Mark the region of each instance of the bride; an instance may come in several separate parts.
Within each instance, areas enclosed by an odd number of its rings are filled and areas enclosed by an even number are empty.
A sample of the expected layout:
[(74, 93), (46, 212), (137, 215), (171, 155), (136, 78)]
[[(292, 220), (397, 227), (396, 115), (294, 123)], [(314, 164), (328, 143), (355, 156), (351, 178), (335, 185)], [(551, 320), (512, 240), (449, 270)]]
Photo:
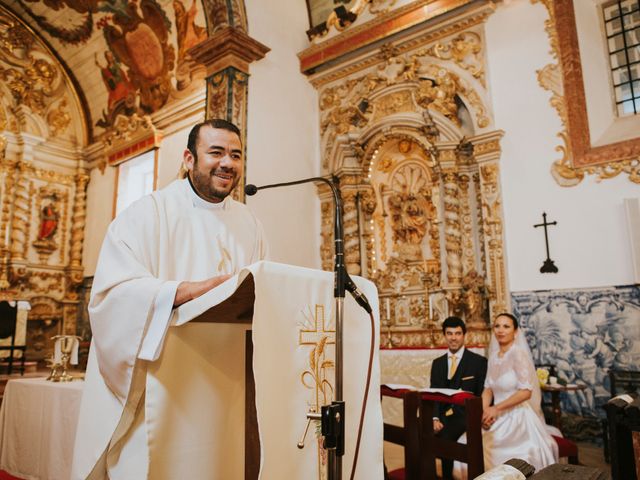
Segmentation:
[(482, 424), (484, 429), (483, 438), (485, 469), (489, 469), (512, 458), (519, 458), (526, 461), (539, 470), (558, 461), (557, 444), (551, 436), (545, 424), (541, 409), (541, 392), (532, 357), (523, 332), (519, 332), (517, 319), (511, 314), (505, 313), (497, 316), (493, 327), (494, 333), (489, 350), (489, 360), (485, 388), (482, 394), (483, 404)]
[[(549, 432), (554, 428), (545, 424), (540, 405), (541, 401), (541, 392), (531, 353), (523, 333), (518, 331), (518, 321), (513, 315), (506, 313), (496, 316), (488, 357), (488, 370), (482, 395), (483, 405), (483, 414), (482, 418), (483, 436), (484, 469), (488, 470), (513, 458), (518, 458), (524, 460), (535, 467), (537, 471), (558, 461), (558, 451), (556, 443)], [(456, 462), (454, 476), (458, 478), (466, 478), (466, 464)], [(561, 435), (559, 431), (554, 434)]]

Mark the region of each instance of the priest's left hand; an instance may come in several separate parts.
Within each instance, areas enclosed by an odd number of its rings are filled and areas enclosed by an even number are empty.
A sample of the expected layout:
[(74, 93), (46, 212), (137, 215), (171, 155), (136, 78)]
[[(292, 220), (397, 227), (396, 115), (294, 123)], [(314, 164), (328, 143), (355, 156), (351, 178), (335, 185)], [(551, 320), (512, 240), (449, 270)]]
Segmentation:
[(221, 284), (233, 275), (227, 274), (225, 275), (217, 276), (203, 281), (191, 282), (186, 281), (179, 284), (176, 293), (173, 306), (176, 307), (198, 297)]

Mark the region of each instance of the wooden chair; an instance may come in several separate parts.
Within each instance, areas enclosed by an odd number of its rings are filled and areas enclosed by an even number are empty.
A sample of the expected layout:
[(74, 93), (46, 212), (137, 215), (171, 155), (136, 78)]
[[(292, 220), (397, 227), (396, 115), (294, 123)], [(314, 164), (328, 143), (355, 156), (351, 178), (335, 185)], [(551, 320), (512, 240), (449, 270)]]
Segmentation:
[[(384, 423), (384, 440), (405, 446), (405, 468), (390, 472), (388, 476), (390, 480), (436, 479), (435, 457), (461, 461), (467, 463), (469, 478), (474, 478), (484, 471), (483, 449), (481, 428), (482, 408), (482, 399), (468, 393), (462, 393), (451, 397), (446, 395), (402, 390), (394, 391), (382, 386), (382, 395), (403, 399), (403, 428)], [(433, 429), (433, 406), (435, 402), (464, 405), (466, 414), (467, 444), (436, 438)]]
[(395, 391), (383, 386), (381, 388), (381, 395), (390, 397), (401, 398), (403, 403), (403, 427), (390, 424), (384, 423), (383, 428), (383, 436), (384, 440), (404, 447), (405, 468), (400, 471), (396, 470), (388, 473), (389, 480), (413, 479), (417, 479), (421, 478), (420, 471), (420, 430), (419, 423), (420, 393), (415, 391), (409, 391), (403, 390)]
[(10, 339), (10, 345), (4, 345), (0, 346), (0, 350), (9, 350), (7, 374), (11, 375), (13, 370), (14, 356), (14, 352), (17, 350), (22, 352), (20, 371), (21, 375), (24, 374), (24, 365), (25, 361), (26, 345), (16, 345), (17, 313), (17, 306), (11, 306), (9, 302), (5, 301), (0, 301), (0, 339)]
[[(611, 398), (612, 398), (625, 393), (640, 393), (640, 371), (634, 371), (610, 369), (609, 372), (610, 388)], [(608, 419), (604, 418), (601, 423), (602, 427), (604, 457), (606, 462), (610, 463), (610, 436)]]

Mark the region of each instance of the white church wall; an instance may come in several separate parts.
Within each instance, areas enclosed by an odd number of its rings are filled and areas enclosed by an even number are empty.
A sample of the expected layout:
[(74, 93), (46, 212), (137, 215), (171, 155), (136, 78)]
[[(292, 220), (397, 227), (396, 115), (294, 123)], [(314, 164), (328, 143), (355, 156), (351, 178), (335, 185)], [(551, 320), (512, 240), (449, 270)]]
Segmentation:
[(90, 173), (90, 179), (87, 189), (87, 208), (83, 257), (84, 273), (85, 277), (93, 276), (95, 272), (98, 257), (102, 242), (108, 226), (111, 221), (113, 212), (116, 175), (116, 169), (111, 167), (106, 167), (103, 174), (99, 168), (94, 168)]
[[(188, 135), (192, 125), (189, 125), (188, 127), (164, 138), (158, 153), (157, 188), (162, 189), (174, 180), (178, 178), (178, 174), (182, 163), (183, 153), (186, 148)], [(194, 119), (193, 123), (199, 121)]]
[[(305, 2), (272, 2), (267, 9), (261, 0), (245, 0), (250, 35), (271, 49), (264, 59), (254, 63), (250, 66), (247, 155), (247, 182), (259, 185), (294, 180), (317, 175), (319, 161), (317, 93), (301, 72), (296, 54), (308, 46), (305, 30), (309, 27)], [(270, 246), (270, 260), (313, 268), (320, 268), (320, 210), (315, 185), (308, 185), (261, 191), (254, 197), (248, 198), (247, 203), (262, 221)]]
[[(638, 196), (639, 188), (624, 176), (597, 183), (593, 177), (588, 177), (576, 187), (559, 187), (549, 172), (552, 162), (562, 157), (555, 149), (562, 142), (556, 135), (563, 129), (559, 117), (549, 103), (550, 94), (537, 83), (536, 71), (555, 61), (551, 56), (549, 41), (543, 25), (548, 13), (542, 4), (532, 4), (527, 0), (517, 0), (500, 6), (487, 22), (486, 29), (488, 64), (488, 77), (492, 94), (496, 128), (506, 131), (502, 142), (503, 152), (501, 162), (507, 257), (511, 291), (576, 288), (627, 285), (633, 283), (630, 243), (625, 220), (623, 199)], [(547, 212), (549, 221), (557, 221), (558, 225), (549, 229), (551, 257), (559, 269), (558, 274), (542, 274), (538, 271), (546, 257), (543, 230), (532, 225), (542, 222), (542, 212)]]
[[(299, 71), (299, 63), (296, 54), (307, 46), (305, 31), (308, 23), (305, 3), (287, 6), (276, 4), (267, 11), (259, 0), (250, 0), (246, 2), (250, 35), (271, 48), (267, 56), (250, 66), (247, 153), (247, 182), (259, 185), (314, 176), (319, 163), (317, 95), (314, 89)], [(314, 268), (320, 267), (319, 242), (319, 202), (313, 184), (261, 192), (254, 198), (249, 198), (247, 202), (262, 222), (270, 244), (270, 258), (274, 261)], [(115, 181), (115, 168), (107, 167), (104, 174), (97, 169), (92, 170), (87, 195), (87, 222), (84, 254), (85, 276), (94, 275), (100, 247), (112, 215)], [(157, 188), (162, 188), (176, 178), (191, 125), (163, 138), (158, 157)]]

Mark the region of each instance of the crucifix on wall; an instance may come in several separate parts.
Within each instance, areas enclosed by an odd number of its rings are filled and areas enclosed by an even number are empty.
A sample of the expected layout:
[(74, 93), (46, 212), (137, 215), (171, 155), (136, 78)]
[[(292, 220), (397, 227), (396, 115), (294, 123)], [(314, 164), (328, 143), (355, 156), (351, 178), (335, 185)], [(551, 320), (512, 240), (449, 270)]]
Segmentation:
[(558, 268), (550, 258), (549, 248), (548, 233), (547, 226), (557, 225), (557, 221), (547, 222), (547, 216), (546, 212), (543, 212), (543, 223), (534, 225), (534, 228), (540, 227), (544, 227), (545, 239), (546, 251), (547, 257), (540, 269), (540, 273), (558, 273)]

